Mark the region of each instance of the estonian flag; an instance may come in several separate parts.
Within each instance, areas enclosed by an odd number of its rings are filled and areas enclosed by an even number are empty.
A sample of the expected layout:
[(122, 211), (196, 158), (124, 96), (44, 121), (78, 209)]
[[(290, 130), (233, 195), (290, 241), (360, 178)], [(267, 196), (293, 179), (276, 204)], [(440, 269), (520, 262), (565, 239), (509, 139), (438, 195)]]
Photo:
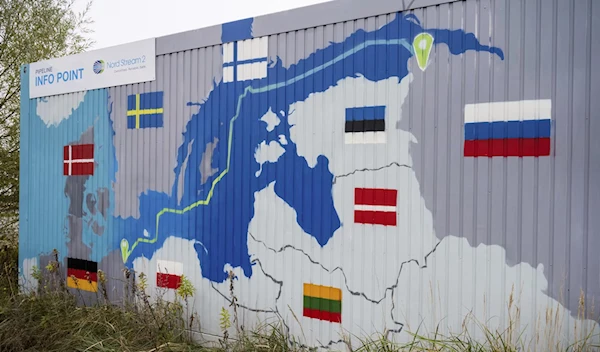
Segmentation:
[(369, 107), (351, 108), (347, 108), (345, 118), (345, 144), (375, 144), (386, 143), (385, 120), (385, 106), (367, 106)]

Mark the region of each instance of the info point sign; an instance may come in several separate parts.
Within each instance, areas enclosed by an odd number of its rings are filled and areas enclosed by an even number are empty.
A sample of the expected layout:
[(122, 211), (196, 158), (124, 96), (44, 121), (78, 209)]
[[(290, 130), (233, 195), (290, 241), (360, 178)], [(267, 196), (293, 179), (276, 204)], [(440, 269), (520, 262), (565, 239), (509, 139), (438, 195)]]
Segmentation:
[(29, 86), (30, 98), (34, 98), (89, 90), (142, 82), (154, 81), (156, 76), (155, 59), (155, 38), (149, 39), (98, 50), (91, 51), (69, 56), (42, 61), (30, 64), (29, 77)]

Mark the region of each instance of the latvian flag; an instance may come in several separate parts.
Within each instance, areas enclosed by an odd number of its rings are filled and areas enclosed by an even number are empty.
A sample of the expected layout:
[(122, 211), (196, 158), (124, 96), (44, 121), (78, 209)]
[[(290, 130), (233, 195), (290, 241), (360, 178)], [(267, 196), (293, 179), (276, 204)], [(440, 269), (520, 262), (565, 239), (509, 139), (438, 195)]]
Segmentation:
[(68, 145), (63, 147), (63, 174), (68, 176), (79, 175), (93, 175), (94, 171), (94, 144), (80, 144), (78, 145)]
[(157, 268), (156, 281), (157, 287), (167, 288), (172, 289), (178, 289), (181, 284), (181, 280), (183, 273), (183, 263), (179, 262), (168, 261), (162, 260), (157, 260)]
[(464, 118), (464, 131), (465, 135), (464, 150), (464, 157), (537, 157), (550, 155), (551, 147), (551, 100), (526, 100), (521, 101), (469, 104), (465, 105)]
[(397, 190), (393, 189), (361, 188), (355, 188), (354, 223), (383, 225), (390, 226), (396, 226)]
[(259, 79), (265, 78), (267, 75), (268, 37), (262, 37), (260, 38), (250, 39), (223, 44), (223, 82), (227, 83), (232, 82)]
[(368, 107), (348, 108), (346, 109), (345, 120), (345, 144), (375, 144), (386, 143), (385, 120), (385, 106), (366, 106)]

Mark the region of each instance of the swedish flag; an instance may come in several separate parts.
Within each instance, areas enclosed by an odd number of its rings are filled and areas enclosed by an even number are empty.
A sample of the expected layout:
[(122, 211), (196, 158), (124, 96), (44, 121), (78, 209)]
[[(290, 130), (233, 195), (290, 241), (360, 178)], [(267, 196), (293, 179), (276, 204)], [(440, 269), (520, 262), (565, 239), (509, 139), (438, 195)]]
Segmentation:
[(129, 95), (128, 97), (127, 120), (127, 126), (129, 129), (152, 128), (158, 128), (163, 127), (163, 91), (153, 92)]

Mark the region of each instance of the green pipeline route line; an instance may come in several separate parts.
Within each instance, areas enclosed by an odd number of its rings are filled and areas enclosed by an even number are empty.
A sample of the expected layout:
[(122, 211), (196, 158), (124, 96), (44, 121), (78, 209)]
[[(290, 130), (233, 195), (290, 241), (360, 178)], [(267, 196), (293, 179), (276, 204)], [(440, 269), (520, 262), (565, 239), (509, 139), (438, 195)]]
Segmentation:
[(212, 183), (206, 198), (198, 201), (182, 209), (165, 208), (158, 212), (156, 216), (156, 226), (154, 238), (149, 239), (141, 237), (136, 240), (131, 247), (127, 239), (123, 238), (120, 244), (123, 262), (125, 263), (139, 243), (143, 243), (154, 244), (158, 239), (158, 231), (161, 216), (168, 213), (181, 215), (199, 206), (208, 205), (214, 193), (215, 187), (229, 171), (231, 158), (231, 153), (233, 134), (233, 125), (239, 116), (243, 99), (249, 94), (259, 94), (288, 86), (325, 69), (326, 68), (370, 46), (385, 45), (400, 45), (406, 48), (413, 56), (415, 52), (412, 46), (404, 39), (394, 39), (388, 40), (382, 39), (380, 40), (368, 40), (341, 54), (333, 59), (306, 72), (283, 82), (273, 84), (258, 88), (248, 86), (238, 98), (236, 113), (230, 121), (229, 126), (227, 157), (227, 166)]

